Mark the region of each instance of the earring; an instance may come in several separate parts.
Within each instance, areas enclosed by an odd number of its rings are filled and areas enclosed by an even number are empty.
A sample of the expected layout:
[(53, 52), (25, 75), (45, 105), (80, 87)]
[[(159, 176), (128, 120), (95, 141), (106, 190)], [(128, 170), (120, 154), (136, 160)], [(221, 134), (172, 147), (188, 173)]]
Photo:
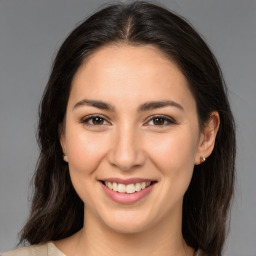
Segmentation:
[(200, 156), (200, 163), (202, 163), (206, 161), (206, 158), (202, 156)]
[(65, 162), (68, 162), (68, 159), (67, 155), (64, 154), (63, 159)]

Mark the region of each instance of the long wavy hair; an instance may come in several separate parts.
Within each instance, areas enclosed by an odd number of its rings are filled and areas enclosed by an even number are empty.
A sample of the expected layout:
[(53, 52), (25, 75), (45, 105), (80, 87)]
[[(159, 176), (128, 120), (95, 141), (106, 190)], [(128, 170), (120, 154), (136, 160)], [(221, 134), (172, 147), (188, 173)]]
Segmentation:
[(41, 102), (39, 111), (38, 141), (40, 148), (40, 153), (34, 177), (34, 191), (30, 215), (21, 233), (20, 242), (35, 244), (61, 239), (72, 235), (83, 227), (84, 205), (72, 186), (67, 164), (63, 160), (63, 154), (59, 139), (60, 135), (59, 128), (64, 119), (72, 81), (73, 77), (83, 61), (100, 47), (112, 44), (126, 44), (135, 46), (152, 45), (161, 50), (169, 58), (177, 64), (187, 80), (196, 101), (198, 115), (201, 127), (206, 123), (212, 111), (217, 111), (220, 116), (220, 125), (214, 149), (211, 155), (204, 164), (195, 166), (193, 176), (189, 187), (184, 196), (182, 232), (186, 243), (196, 249), (200, 248), (206, 255), (221, 255), (227, 233), (229, 221), (230, 204), (234, 189), (235, 142), (235, 127), (233, 117), (227, 97), (227, 91), (221, 71), (217, 62), (207, 45), (189, 23), (179, 16), (164, 8), (151, 3), (140, 1), (136, 1), (128, 4), (120, 3), (110, 5), (92, 15), (78, 26), (67, 38), (62, 45), (53, 64), (52, 71)]

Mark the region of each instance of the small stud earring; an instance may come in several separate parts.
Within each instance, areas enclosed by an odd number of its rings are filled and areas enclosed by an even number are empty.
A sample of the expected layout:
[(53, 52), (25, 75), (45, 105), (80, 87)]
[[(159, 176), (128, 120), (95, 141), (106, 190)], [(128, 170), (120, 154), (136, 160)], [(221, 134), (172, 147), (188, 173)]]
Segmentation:
[(68, 159), (67, 155), (64, 154), (63, 159), (65, 162), (68, 162)]
[(206, 158), (202, 156), (200, 156), (200, 163), (202, 163), (206, 161)]

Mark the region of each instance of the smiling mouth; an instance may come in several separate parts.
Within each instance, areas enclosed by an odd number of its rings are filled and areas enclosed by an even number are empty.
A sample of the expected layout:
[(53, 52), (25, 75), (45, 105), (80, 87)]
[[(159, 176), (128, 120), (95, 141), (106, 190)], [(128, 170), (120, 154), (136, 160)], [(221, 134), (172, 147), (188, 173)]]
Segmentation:
[(115, 192), (124, 193), (130, 194), (138, 192), (145, 189), (146, 188), (156, 183), (155, 181), (139, 182), (138, 183), (124, 184), (115, 182), (105, 181), (101, 181), (103, 184), (111, 190)]

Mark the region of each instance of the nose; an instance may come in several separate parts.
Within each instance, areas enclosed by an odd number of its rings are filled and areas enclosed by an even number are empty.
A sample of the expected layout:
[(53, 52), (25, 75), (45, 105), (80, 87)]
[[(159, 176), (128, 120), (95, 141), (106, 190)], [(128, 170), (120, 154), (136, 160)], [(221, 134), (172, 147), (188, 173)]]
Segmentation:
[(143, 148), (140, 142), (140, 135), (135, 132), (130, 128), (126, 127), (126, 128), (121, 129), (116, 133), (114, 137), (113, 142), (111, 149), (108, 154), (108, 159), (111, 165), (112, 165), (118, 168), (123, 171), (128, 171), (140, 166), (144, 165), (144, 164), (146, 160), (146, 156), (143, 150)]

